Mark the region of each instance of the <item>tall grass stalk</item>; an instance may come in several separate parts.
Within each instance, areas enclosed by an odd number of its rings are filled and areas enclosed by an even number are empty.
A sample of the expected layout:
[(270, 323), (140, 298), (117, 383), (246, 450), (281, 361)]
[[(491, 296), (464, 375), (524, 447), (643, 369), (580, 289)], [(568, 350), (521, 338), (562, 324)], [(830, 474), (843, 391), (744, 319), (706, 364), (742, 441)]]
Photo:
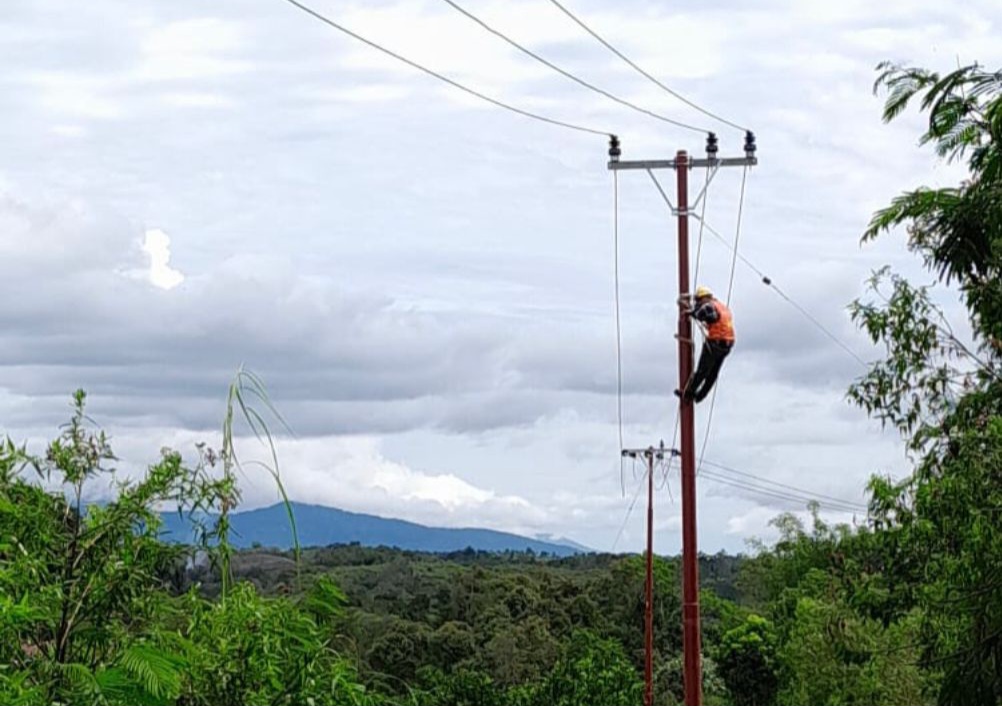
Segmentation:
[(226, 409), (223, 425), (223, 439), (221, 457), (223, 462), (224, 490), (217, 527), (221, 568), (222, 595), (225, 596), (232, 582), (232, 573), (230, 559), (232, 547), (229, 541), (229, 514), (239, 499), (235, 474), (237, 470), (243, 471), (243, 466), (236, 452), (234, 441), (234, 421), (238, 410), (243, 420), (261, 443), (267, 446), (271, 458), (270, 463), (253, 461), (246, 465), (258, 465), (267, 471), (275, 483), (286, 511), (292, 534), (298, 584), (300, 580), (301, 560), (301, 547), (293, 508), (281, 478), (279, 463), (274, 437), (258, 406), (292, 435), (292, 430), (271, 402), (263, 382), (258, 376), (241, 365), (229, 386)]

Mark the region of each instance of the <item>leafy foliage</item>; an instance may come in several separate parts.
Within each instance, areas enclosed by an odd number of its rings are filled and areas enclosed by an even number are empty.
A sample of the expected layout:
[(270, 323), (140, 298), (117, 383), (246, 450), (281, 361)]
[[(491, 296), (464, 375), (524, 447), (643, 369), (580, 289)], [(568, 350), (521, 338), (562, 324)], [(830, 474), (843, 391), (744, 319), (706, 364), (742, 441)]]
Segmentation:
[[(331, 648), (325, 632), (312, 615), (286, 599), (264, 599), (247, 583), (238, 583), (232, 592), (218, 602), (210, 603), (192, 595), (187, 596), (185, 636), (191, 648), (181, 702), (193, 706), (225, 703), (248, 704), (299, 704), (303, 703), (362, 704), (372, 701), (355, 677), (353, 668)], [(314, 606), (330, 592), (325, 590), (313, 596), (310, 602)], [(328, 616), (337, 610), (337, 605), (326, 605), (323, 610)]]
[(877, 621), (864, 618), (850, 608), (835, 594), (819, 597), (798, 597), (790, 633), (779, 653), (784, 672), (776, 703), (786, 705), (809, 704), (922, 704), (931, 703), (926, 687), (930, 678), (917, 666), (915, 642), (917, 631), (914, 620), (901, 621), (886, 628)]
[(734, 696), (736, 706), (766, 706), (773, 704), (778, 686), (777, 637), (771, 622), (760, 616), (752, 614), (747, 616), (742, 624), (724, 634), (719, 647), (717, 661), (729, 690)]
[[(495, 704), (499, 706), (593, 703), (639, 703), (643, 660), (643, 559), (638, 556), (590, 555), (560, 558), (524, 553), (458, 552), (442, 556), (351, 546), (308, 549), (297, 562), (298, 552), (232, 552), (227, 563), (212, 555), (226, 543), (226, 531), (209, 525), (196, 547), (160, 543), (157, 533), (158, 504), (172, 501), (180, 511), (215, 509), (236, 497), (226, 475), (212, 473), (219, 458), (203, 445), (192, 468), (174, 451), (165, 451), (142, 479), (119, 484), (119, 495), (103, 505), (85, 505), (86, 483), (113, 472), (103, 467), (114, 458), (105, 436), (89, 429), (80, 394), (72, 421), (44, 457), (34, 457), (8, 440), (2, 445), (0, 604), (0, 696), (4, 703), (126, 704), (195, 706), (201, 704)], [(925, 703), (939, 673), (916, 665), (925, 614), (913, 606), (917, 591), (898, 591), (885, 568), (898, 561), (874, 531), (826, 525), (816, 514), (809, 528), (789, 514), (775, 520), (782, 539), (753, 558), (702, 557), (704, 588), (704, 692), (707, 705), (792, 703), (818, 698), (871, 703)], [(655, 559), (655, 700), (660, 704), (682, 703), (678, 560)], [(954, 621), (941, 639), (962, 640), (963, 624)], [(48, 487), (24, 475), (41, 474)]]
[[(998, 277), (1002, 264), (1002, 84), (1002, 72), (988, 72), (975, 65), (962, 68), (943, 76), (926, 70), (885, 64), (875, 86), (889, 90), (884, 120), (892, 120), (902, 112), (911, 99), (921, 94), (921, 106), (929, 115), (928, 128), (919, 141), (933, 144), (938, 154), (951, 160), (967, 159), (971, 179), (956, 188), (922, 189), (905, 193), (875, 215), (863, 239), (871, 239), (897, 225), (907, 225), (910, 246), (945, 284), (956, 283), (964, 296), (979, 340), (997, 360), (1002, 340), (1002, 280)], [(996, 372), (990, 367), (982, 371), (992, 376)]]
[(951, 160), (966, 160), (970, 177), (957, 187), (919, 190), (903, 194), (876, 215), (863, 239), (870, 239), (901, 224), (906, 227), (909, 247), (921, 256), (940, 284), (957, 286), (967, 308), (973, 344), (963, 344), (931, 297), (931, 287), (916, 287), (884, 270), (874, 277), (873, 288), (879, 295), (879, 284), (890, 279), (891, 293), (879, 302), (854, 303), (853, 315), (874, 340), (886, 343), (887, 356), (850, 390), (850, 398), (876, 417), (895, 426), (907, 439), (916, 461), (914, 474), (900, 483), (875, 477), (871, 509), (886, 573), (891, 581), (912, 586), (909, 592), (898, 591), (892, 608), (899, 614), (913, 606), (921, 612), (924, 663), (943, 672), (939, 703), (1002, 703), (1002, 485), (1002, 211), (1002, 74), (970, 65), (943, 76), (921, 69), (884, 65), (876, 87), (889, 90), (884, 118), (891, 121), (917, 96), (930, 121), (920, 141), (934, 146), (938, 155)]
[[(359, 704), (373, 701), (349, 665), (331, 648), (330, 623), (341, 612), (345, 598), (330, 581), (319, 581), (302, 601), (262, 598), (249, 584), (236, 585), (221, 601), (211, 602), (192, 591), (180, 595), (187, 564), (226, 550), (226, 529), (206, 528), (205, 536), (215, 536), (219, 542), (189, 549), (159, 541), (159, 506), (171, 502), (180, 512), (217, 508), (235, 499), (232, 478), (212, 476), (215, 454), (200, 446), (197, 464), (187, 467), (179, 453), (166, 449), (140, 480), (118, 480), (109, 464), (115, 458), (105, 433), (91, 429), (85, 410), (86, 394), (77, 391), (71, 421), (40, 457), (6, 439), (0, 446), (0, 664), (0, 696), (4, 703), (103, 704)], [(103, 504), (85, 503), (89, 487), (111, 479), (117, 495)]]
[(572, 634), (563, 654), (553, 669), (533, 695), (532, 703), (557, 706), (573, 706), (584, 703), (599, 703), (611, 706), (626, 706), (640, 702), (644, 688), (636, 671), (627, 659), (621, 645), (613, 640), (604, 640), (588, 631), (577, 631)]
[[(84, 411), (85, 395), (78, 391), (74, 397), (74, 415), (62, 435), (50, 444), (44, 457), (34, 457), (8, 439), (0, 450), (0, 581), (8, 602), (4, 611), (2, 657), (31, 676), (25, 680), (52, 697), (63, 692), (100, 691), (91, 671), (118, 658), (130, 639), (123, 629), (124, 624), (139, 632), (155, 618), (156, 604), (149, 591), (165, 591), (180, 555), (177, 549), (166, 546), (156, 538), (158, 518), (153, 505), (167, 501), (181, 502), (199, 493), (198, 472), (185, 469), (178, 454), (166, 452), (141, 481), (118, 483), (118, 497), (104, 506), (83, 506), (84, 487), (88, 482), (111, 472), (103, 464), (114, 458), (104, 434), (88, 431)], [(43, 481), (62, 489), (54, 493), (27, 482), (19, 474), (32, 468)]]

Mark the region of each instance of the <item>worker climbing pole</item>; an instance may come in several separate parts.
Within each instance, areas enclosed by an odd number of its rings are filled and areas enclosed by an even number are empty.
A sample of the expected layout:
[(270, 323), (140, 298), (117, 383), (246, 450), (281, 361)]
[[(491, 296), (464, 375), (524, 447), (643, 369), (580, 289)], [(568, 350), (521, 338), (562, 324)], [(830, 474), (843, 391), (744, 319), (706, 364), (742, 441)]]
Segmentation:
[[(687, 304), (690, 300), (689, 263), (689, 220), (688, 175), (691, 168), (702, 167), (715, 170), (721, 167), (739, 166), (748, 167), (757, 164), (755, 137), (749, 130), (745, 135), (744, 157), (717, 158), (718, 142), (713, 132), (707, 135), (705, 159), (691, 159), (685, 151), (678, 151), (674, 160), (620, 161), (621, 150), (618, 138), (611, 135), (608, 168), (612, 170), (645, 169), (677, 218), (678, 240), (678, 271), (679, 313), (677, 334), (679, 358), (679, 412), (681, 423), (681, 465), (683, 529), (683, 627), (684, 701), (687, 706), (702, 706), (701, 680), (699, 592), (697, 544), (694, 400), (704, 384), (707, 393), (714, 382), (705, 374), (702, 380), (693, 379), (693, 343), (691, 315), (695, 313)], [(661, 187), (654, 174), (659, 169), (675, 170), (677, 181), (677, 206), (673, 205)], [(723, 336), (733, 342), (733, 328), (730, 324), (730, 312), (726, 311), (726, 323), (716, 330), (723, 335), (729, 326), (729, 334)], [(646, 672), (645, 697), (651, 698), (650, 669)], [(725, 353), (717, 360), (707, 359), (705, 364), (719, 367)], [(648, 526), (649, 548), (652, 519), (649, 508)], [(648, 556), (648, 586), (653, 560)], [(648, 639), (646, 664), (650, 664), (650, 643)], [(701, 388), (689, 390), (689, 384), (699, 384)], [(725, 313), (714, 306), (721, 318)], [(705, 188), (697, 199), (705, 197)]]
[(694, 301), (691, 295), (681, 295), (678, 300), (682, 315), (695, 319), (704, 326), (704, 341), (697, 368), (689, 378), (684, 390), (676, 390), (676, 394), (699, 403), (708, 396), (714, 385), (724, 361), (729, 354), (735, 342), (735, 333), (732, 314), (728, 306), (715, 298), (711, 290), (707, 287), (701, 285), (696, 288)]

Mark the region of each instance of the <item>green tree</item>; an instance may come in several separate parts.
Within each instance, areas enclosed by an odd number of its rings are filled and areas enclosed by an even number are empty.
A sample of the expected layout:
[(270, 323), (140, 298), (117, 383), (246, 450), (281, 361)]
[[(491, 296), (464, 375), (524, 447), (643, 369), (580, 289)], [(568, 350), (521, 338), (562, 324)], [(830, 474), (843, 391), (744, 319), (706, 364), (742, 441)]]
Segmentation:
[(600, 638), (590, 631), (580, 630), (574, 632), (553, 669), (534, 692), (531, 703), (541, 706), (577, 706), (581, 704), (601, 704), (609, 706), (633, 706), (642, 701), (643, 685), (636, 670), (627, 658), (621, 645), (617, 641)]
[(269, 599), (260, 597), (249, 583), (238, 583), (227, 596), (214, 604), (189, 594), (184, 605), (184, 614), (188, 616), (184, 631), (186, 662), (180, 704), (187, 706), (212, 706), (216, 704), (365, 704), (373, 701), (358, 681), (353, 667), (331, 648), (323, 624), (339, 612), (343, 597), (331, 583), (322, 581), (315, 587), (301, 607), (286, 599)]
[[(118, 481), (116, 497), (100, 505), (84, 503), (91, 485), (114, 479), (109, 463), (115, 458), (105, 433), (93, 429), (86, 414), (84, 392), (75, 393), (72, 420), (41, 456), (34, 456), (8, 439), (0, 445), (0, 666), (0, 702), (15, 704), (177, 705), (214, 704), (365, 704), (373, 699), (359, 684), (353, 669), (331, 648), (329, 636), (345, 598), (331, 582), (321, 579), (301, 600), (261, 598), (247, 582), (230, 588), (218, 602), (208, 601), (193, 591), (178, 597), (176, 576), (192, 558), (189, 548), (164, 543), (158, 535), (161, 504), (174, 503), (180, 511), (217, 509), (235, 497), (228, 473), (220, 481), (210, 473), (214, 455), (202, 446), (198, 464), (188, 468), (176, 452), (167, 450), (138, 480)], [(211, 556), (226, 545), (226, 534), (218, 526), (206, 529), (219, 543), (195, 549)], [(39, 478), (25, 477), (33, 469)]]
[(484, 672), (466, 668), (459, 668), (448, 674), (435, 667), (424, 667), (418, 673), (418, 688), (411, 691), (411, 701), (417, 706), (433, 705), (438, 706), (505, 706), (509, 703), (506, 691), (494, 683), (490, 676)]
[(483, 659), (490, 673), (497, 682), (505, 686), (512, 686), (535, 681), (551, 669), (559, 653), (559, 642), (550, 634), (545, 622), (541, 617), (533, 615), (517, 624), (510, 624), (506, 627), (499, 625), (496, 634), (484, 645)]
[(429, 644), (430, 632), (426, 625), (392, 617), (387, 623), (381, 635), (375, 638), (368, 650), (366, 657), (369, 665), (380, 674), (405, 682), (413, 681), (418, 669), (429, 662)]
[(884, 269), (870, 281), (875, 300), (854, 302), (852, 315), (873, 339), (886, 345), (886, 356), (850, 389), (850, 397), (868, 413), (901, 431), (916, 462), (913, 475), (900, 483), (874, 478), (872, 508), (875, 526), (886, 546), (887, 572), (915, 587), (912, 598), (925, 614), (926, 662), (945, 671), (939, 698), (941, 704), (1002, 704), (1002, 466), (1002, 148), (1002, 72), (991, 72), (974, 65), (945, 74), (884, 64), (876, 87), (888, 89), (884, 118), (893, 120), (917, 97), (929, 120), (920, 142), (932, 145), (943, 159), (965, 161), (970, 176), (959, 186), (936, 189), (922, 188), (903, 194), (875, 216), (863, 239), (871, 239), (897, 226), (905, 226), (909, 246), (944, 286), (956, 286), (966, 307), (973, 343), (965, 343), (933, 300), (932, 286), (917, 287)]
[(440, 626), (430, 637), (430, 648), (433, 659), (438, 666), (445, 668), (461, 663), (473, 657), (476, 649), (475, 635), (467, 625), (454, 621), (449, 621)]
[[(0, 446), (0, 593), (4, 597), (0, 603), (0, 659), (17, 674), (13, 681), (42, 695), (45, 702), (101, 700), (105, 690), (155, 701), (176, 695), (180, 661), (166, 655), (146, 637), (167, 595), (167, 577), (182, 553), (180, 548), (166, 545), (156, 536), (160, 521), (154, 506), (165, 501), (184, 503), (211, 493), (212, 485), (203, 483), (199, 471), (185, 468), (178, 453), (166, 452), (141, 480), (118, 483), (118, 497), (101, 506), (83, 503), (89, 484), (111, 475), (112, 450), (104, 433), (88, 428), (84, 392), (74, 394), (74, 413), (64, 432), (49, 445), (44, 456), (36, 458), (8, 439)], [(26, 470), (34, 470), (41, 481), (57, 488), (53, 492), (23, 478)]]
[(724, 633), (717, 651), (717, 663), (725, 683), (730, 691), (736, 706), (770, 706), (774, 701), (778, 687), (777, 638), (773, 625), (765, 618), (753, 614), (746, 617), (742, 624)]
[(777, 652), (782, 666), (782, 685), (776, 700), (779, 704), (793, 706), (804, 704), (857, 704), (886, 705), (931, 703), (926, 686), (931, 683), (930, 675), (923, 673), (917, 663), (919, 650), (916, 644), (919, 635), (916, 615), (885, 628), (876, 620), (862, 618), (839, 598), (801, 597), (797, 602), (794, 621), (787, 640)]
[[(603, 623), (595, 628), (604, 636), (617, 639), (624, 647), (636, 666), (642, 669), (644, 650), (645, 577), (645, 557), (637, 555), (614, 560), (602, 577), (590, 586), (590, 595), (604, 618)], [(655, 556), (653, 564), (655, 601), (653, 607), (655, 649), (662, 657), (680, 652), (682, 642), (682, 627), (680, 591), (680, 565)]]

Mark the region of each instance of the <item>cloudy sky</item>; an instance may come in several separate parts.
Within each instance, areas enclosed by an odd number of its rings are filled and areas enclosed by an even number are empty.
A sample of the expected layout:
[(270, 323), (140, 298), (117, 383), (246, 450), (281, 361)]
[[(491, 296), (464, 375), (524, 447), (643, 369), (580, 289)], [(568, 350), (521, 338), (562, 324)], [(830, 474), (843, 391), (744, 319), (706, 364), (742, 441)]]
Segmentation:
[[(241, 363), (260, 375), (295, 432), (279, 446), (285, 483), (295, 499), (440, 525), (477, 526), (569, 537), (599, 549), (641, 547), (643, 511), (628, 513), (637, 480), (627, 465), (623, 492), (618, 451), (613, 273), (613, 187), (604, 138), (535, 122), (475, 100), (326, 27), (282, 0), (3, 1), (0, 11), (0, 140), (0, 431), (39, 447), (67, 416), (71, 390), (88, 389), (91, 415), (112, 434), (124, 474), (139, 472), (166, 444), (190, 452), (199, 439), (217, 445), (227, 385)], [(861, 249), (858, 238), (871, 213), (899, 191), (920, 184), (949, 184), (961, 176), (915, 145), (922, 119), (914, 115), (886, 127), (871, 89), (875, 65), (886, 58), (948, 70), (960, 61), (1002, 65), (996, 1), (970, 0), (956, 6), (923, 0), (731, 3), (720, 1), (567, 0), (566, 5), (630, 57), (691, 99), (757, 132), (761, 164), (749, 174), (740, 251), (865, 360), (880, 355), (853, 327), (845, 311), (871, 270), (885, 263), (927, 280), (895, 237)], [(901, 443), (844, 401), (845, 388), (864, 369), (739, 262), (732, 298), (740, 342), (722, 374), (705, 458), (745, 473), (859, 503), (867, 476), (907, 470)], [(609, 102), (521, 55), (439, 0), (314, 0), (311, 6), (376, 42), (512, 105), (621, 136), (624, 159), (667, 158), (680, 148), (701, 153), (702, 138)], [(625, 444), (643, 446), (673, 437), (675, 372), (675, 226), (646, 174), (626, 171), (619, 176)], [(464, 7), (571, 72), (652, 110), (718, 131), (723, 155), (740, 153), (742, 134), (688, 109), (615, 58), (546, 0), (467, 0)], [(750, 536), (769, 537), (768, 519), (799, 504), (700, 477), (700, 549), (741, 551)], [(728, 238), (733, 237), (741, 170), (721, 171), (710, 188), (706, 220)], [(680, 549), (677, 471), (658, 495), (657, 550), (671, 555)], [(730, 264), (728, 249), (706, 236), (699, 280), (725, 292)], [(250, 470), (243, 489), (248, 507), (275, 502), (274, 488)], [(700, 443), (707, 427), (706, 404), (696, 415)]]

